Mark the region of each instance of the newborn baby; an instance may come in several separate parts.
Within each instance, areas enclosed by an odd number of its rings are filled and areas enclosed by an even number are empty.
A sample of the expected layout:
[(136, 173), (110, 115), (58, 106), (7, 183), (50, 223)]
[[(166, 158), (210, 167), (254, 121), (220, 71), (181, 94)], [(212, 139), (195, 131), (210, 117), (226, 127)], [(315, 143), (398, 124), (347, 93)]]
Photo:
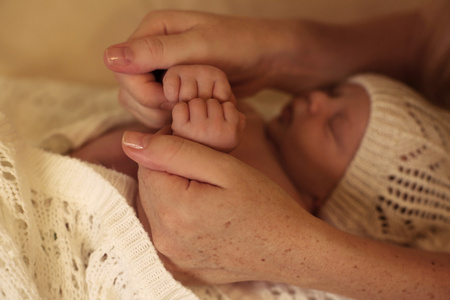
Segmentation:
[[(258, 114), (248, 106), (239, 103), (237, 110), (230, 86), (223, 72), (211, 66), (175, 66), (167, 71), (163, 81), (164, 92), (168, 101), (167, 107), (172, 108), (172, 126), (164, 131), (231, 154), (245, 163), (259, 170), (282, 187), (300, 206), (336, 227), (353, 234), (397, 243), (414, 245), (428, 240), (439, 240), (448, 233), (450, 216), (442, 195), (449, 195), (450, 165), (448, 143), (450, 139), (450, 114), (432, 106), (410, 88), (398, 82), (382, 76), (366, 74), (353, 77), (343, 83), (325, 90), (313, 90), (294, 97), (277, 118), (266, 124)], [(136, 165), (122, 153), (120, 140), (125, 130), (149, 130), (135, 124), (127, 128), (118, 128), (74, 151), (72, 156), (109, 167), (136, 177)], [(140, 220), (146, 222), (145, 217)]]
[[(225, 75), (220, 69), (209, 66), (190, 66), (174, 66), (166, 72), (163, 81), (163, 89), (168, 102), (165, 106), (172, 109), (172, 118), (171, 133), (175, 135), (195, 141), (220, 151), (227, 152), (251, 166), (261, 171), (282, 187), (303, 207), (309, 211), (317, 209), (343, 175), (348, 164), (352, 159), (363, 136), (369, 113), (369, 102), (367, 93), (361, 86), (347, 83), (326, 91), (316, 90), (294, 97), (278, 117), (266, 126), (261, 117), (249, 105), (239, 104), (237, 110), (235, 98)], [(121, 137), (126, 130), (153, 132), (138, 124), (132, 124), (121, 128), (114, 129), (73, 152), (71, 156), (108, 167), (135, 177), (137, 166), (122, 153), (120, 144)]]

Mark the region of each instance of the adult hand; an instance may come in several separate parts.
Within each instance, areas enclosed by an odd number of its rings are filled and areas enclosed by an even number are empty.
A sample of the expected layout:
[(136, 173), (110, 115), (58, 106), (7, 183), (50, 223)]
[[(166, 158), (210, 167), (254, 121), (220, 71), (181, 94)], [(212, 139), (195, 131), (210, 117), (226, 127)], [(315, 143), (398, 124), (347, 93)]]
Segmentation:
[[(241, 91), (252, 92), (260, 88), (262, 84), (266, 84), (264, 77), (268, 77), (269, 68), (273, 64), (271, 55), (275, 54), (288, 30), (283, 22), (249, 18), (242, 18), (195, 12), (177, 11), (153, 11), (146, 16), (136, 30), (129, 38), (127, 42), (109, 47), (105, 52), (105, 62), (107, 67), (116, 72), (126, 74), (143, 74), (158, 69), (167, 69), (172, 66), (183, 64), (209, 64), (224, 70), (235, 87), (242, 86)], [(118, 79), (124, 84), (131, 84), (132, 78), (119, 75)]]
[(450, 262), (448, 253), (438, 253), (406, 248), (352, 236), (329, 226), (307, 213), (279, 187), (260, 173), (231, 156), (179, 137), (166, 135), (149, 135), (128, 132), (124, 136), (123, 145), (127, 155), (141, 165), (138, 173), (142, 212), (139, 216), (144, 225), (148, 222), (153, 242), (168, 269), (180, 280), (192, 279), (207, 283), (222, 283), (251, 280), (268, 280), (332, 292), (359, 299), (410, 299), (412, 294), (421, 299), (446, 299), (449, 292), (447, 281)]
[[(288, 20), (277, 20), (224, 16), (197, 12), (175, 11), (153, 11), (147, 15), (137, 29), (126, 42), (109, 47), (105, 52), (104, 59), (106, 66), (114, 72), (120, 84), (120, 102), (142, 120), (146, 110), (155, 111), (167, 104), (162, 91), (162, 87), (150, 72), (159, 69), (167, 69), (172, 66), (186, 64), (190, 65), (195, 64), (211, 65), (222, 69), (227, 75), (237, 97), (253, 94), (263, 88), (274, 87), (294, 92), (331, 81), (330, 76), (338, 77), (342, 74), (337, 71), (330, 72), (330, 64), (324, 60), (319, 51), (314, 33), (296, 21)], [(157, 115), (157, 120), (162, 122), (166, 119)]]
[(231, 156), (179, 137), (166, 135), (146, 135), (129, 131), (124, 137), (124, 149), (127, 155), (140, 164), (139, 175), (140, 198), (145, 215), (139, 218), (149, 222), (153, 243), (164, 259), (168, 269), (182, 271), (175, 275), (183, 274), (200, 281), (210, 283), (222, 283), (234, 281), (257, 280), (272, 280), (277, 281), (286, 278), (286, 273), (303, 275), (308, 278), (307, 272), (297, 268), (292, 269), (292, 259), (302, 261), (303, 257), (312, 256), (301, 236), (312, 237), (314, 234), (307, 234), (316, 221), (293, 200), (277, 185), (256, 170), (249, 167)]

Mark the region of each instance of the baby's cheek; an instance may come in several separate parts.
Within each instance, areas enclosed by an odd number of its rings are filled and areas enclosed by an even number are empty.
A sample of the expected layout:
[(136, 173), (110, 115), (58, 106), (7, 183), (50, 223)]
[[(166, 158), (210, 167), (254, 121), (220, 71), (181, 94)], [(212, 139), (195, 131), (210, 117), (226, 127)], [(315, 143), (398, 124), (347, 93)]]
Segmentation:
[(98, 160), (99, 156), (93, 148), (88, 146), (84, 146), (75, 150), (69, 154), (69, 156), (80, 159), (80, 160), (91, 163), (95, 164), (99, 164)]

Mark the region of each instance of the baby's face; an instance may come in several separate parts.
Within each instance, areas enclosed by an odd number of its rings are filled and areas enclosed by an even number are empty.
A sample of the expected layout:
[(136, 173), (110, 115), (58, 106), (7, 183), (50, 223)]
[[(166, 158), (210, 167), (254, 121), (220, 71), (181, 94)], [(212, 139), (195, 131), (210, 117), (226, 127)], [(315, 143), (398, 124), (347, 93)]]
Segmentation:
[(316, 90), (294, 98), (284, 109), (279, 117), (270, 122), (268, 128), (269, 134), (277, 147), (283, 166), (300, 191), (307, 193), (319, 202), (324, 201), (344, 174), (347, 167), (353, 158), (364, 135), (370, 113), (370, 100), (368, 94), (361, 86), (350, 84), (340, 85), (328, 92)]

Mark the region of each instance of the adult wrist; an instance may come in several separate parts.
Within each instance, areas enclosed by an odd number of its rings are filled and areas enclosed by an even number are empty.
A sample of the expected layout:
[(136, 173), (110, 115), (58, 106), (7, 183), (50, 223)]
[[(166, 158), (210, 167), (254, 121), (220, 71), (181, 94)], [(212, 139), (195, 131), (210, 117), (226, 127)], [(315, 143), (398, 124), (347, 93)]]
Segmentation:
[(339, 51), (339, 46), (335, 42), (335, 37), (337, 28), (335, 25), (306, 20), (285, 20), (280, 22), (278, 31), (281, 33), (278, 37), (278, 46), (272, 59), (273, 63), (271, 67), (272, 73), (272, 87), (289, 92), (296, 93), (309, 89), (328, 85), (340, 80), (348, 75), (351, 68), (351, 64), (343, 62), (344, 55)]
[[(266, 270), (263, 269), (259, 270), (263, 275), (256, 280), (263, 280), (286, 283), (305, 288), (326, 290), (330, 288), (329, 283), (333, 278), (329, 272), (329, 268), (334, 265), (333, 256), (337, 245), (341, 243), (341, 234), (345, 234), (313, 216), (309, 214), (300, 215), (296, 219), (289, 218), (279, 227), (284, 227), (283, 235), (272, 242), (277, 244), (273, 246), (274, 250), (270, 259), (264, 263), (267, 263)], [(264, 264), (260, 264), (263, 268)]]

